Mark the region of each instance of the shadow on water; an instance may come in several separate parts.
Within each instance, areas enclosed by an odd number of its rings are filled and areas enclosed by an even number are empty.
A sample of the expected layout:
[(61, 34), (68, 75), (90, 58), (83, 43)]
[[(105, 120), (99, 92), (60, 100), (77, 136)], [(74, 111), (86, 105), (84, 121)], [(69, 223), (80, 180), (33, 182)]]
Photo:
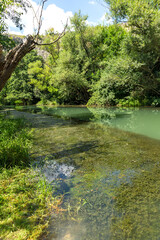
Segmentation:
[(54, 159), (59, 159), (61, 158), (70, 156), (84, 152), (86, 152), (92, 149), (97, 147), (98, 145), (97, 146), (97, 141), (88, 141), (84, 142), (80, 142), (76, 144), (73, 144), (70, 149), (63, 150), (55, 153), (51, 155), (54, 157), (56, 158)]
[[(72, 157), (73, 155), (82, 154), (80, 153), (85, 153), (98, 147), (98, 142), (96, 141), (87, 141), (81, 142), (81, 141), (75, 144), (69, 145), (69, 146), (67, 145), (65, 149), (54, 153), (50, 153), (49, 155), (40, 155), (36, 157), (36, 164), (44, 162), (46, 162), (46, 158), (47, 159), (55, 160), (62, 159), (62, 163), (64, 158), (65, 159), (69, 160), (68, 157)], [(74, 160), (73, 158), (72, 161), (67, 161), (68, 162), (68, 163), (73, 165), (77, 168), (78, 166)], [(34, 157), (34, 154), (38, 154), (35, 152), (34, 153), (32, 156)], [(64, 160), (65, 162), (66, 162), (66, 160)]]

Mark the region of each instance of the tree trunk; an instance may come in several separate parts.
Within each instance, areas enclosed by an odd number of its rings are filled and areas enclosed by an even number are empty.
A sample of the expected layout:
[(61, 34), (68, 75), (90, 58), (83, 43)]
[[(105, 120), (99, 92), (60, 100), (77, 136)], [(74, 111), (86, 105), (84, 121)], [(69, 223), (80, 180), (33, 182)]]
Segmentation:
[(34, 40), (33, 36), (28, 36), (24, 41), (24, 42), (18, 45), (14, 48), (10, 50), (8, 54), (4, 57), (2, 51), (2, 46), (0, 46), (0, 91), (2, 90), (5, 85), (7, 81), (11, 76), (13, 72), (22, 58), (28, 53), (35, 48), (36, 44)]

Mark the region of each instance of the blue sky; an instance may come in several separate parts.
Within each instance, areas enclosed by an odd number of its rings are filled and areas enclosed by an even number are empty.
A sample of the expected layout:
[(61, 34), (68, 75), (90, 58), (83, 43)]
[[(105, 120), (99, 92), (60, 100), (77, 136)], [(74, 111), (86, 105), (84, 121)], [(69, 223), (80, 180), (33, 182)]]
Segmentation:
[(88, 20), (92, 22), (98, 22), (104, 14), (106, 11), (106, 10), (102, 4), (104, 4), (103, 0), (98, 0), (100, 1), (94, 0), (48, 0), (45, 6), (49, 6), (48, 5), (53, 3), (57, 5), (59, 7), (65, 10), (66, 11), (72, 11), (73, 13), (73, 14), (79, 10), (81, 10), (82, 14), (87, 14), (88, 16)]
[[(53, 27), (56, 31), (60, 32), (63, 30), (63, 26), (65, 25), (66, 20), (74, 15), (74, 13), (79, 11), (80, 10), (83, 15), (88, 15), (88, 24), (93, 25), (99, 24), (103, 24), (105, 17), (105, 13), (109, 10), (102, 5), (104, 4), (103, 0), (48, 0), (45, 4), (44, 10), (43, 13), (43, 24), (41, 28), (41, 33), (43, 33), (48, 29)], [(9, 31), (10, 33), (25, 34), (23, 35), (31, 34), (33, 33), (33, 29), (36, 25), (35, 19), (33, 17), (33, 11), (29, 10), (27, 13), (22, 16), (22, 22), (24, 23), (25, 27), (23, 31), (21, 32), (17, 29), (15, 27), (9, 20), (8, 22), (9, 27), (10, 25)], [(39, 3), (42, 2), (39, 0), (30, 0), (31, 3), (35, 11), (37, 11)]]

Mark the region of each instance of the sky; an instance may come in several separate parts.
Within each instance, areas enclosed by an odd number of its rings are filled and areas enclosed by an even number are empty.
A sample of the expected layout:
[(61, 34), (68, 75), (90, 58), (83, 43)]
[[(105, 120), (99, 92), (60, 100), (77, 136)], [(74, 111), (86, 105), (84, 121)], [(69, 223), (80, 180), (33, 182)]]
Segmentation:
[[(105, 15), (108, 10), (104, 5), (104, 4), (103, 0), (48, 0), (45, 4), (42, 17), (43, 22), (42, 24), (41, 31), (42, 35), (47, 30), (50, 28), (54, 28), (54, 30), (59, 32), (63, 31), (64, 26), (67, 20), (68, 19), (73, 16), (76, 11), (77, 13), (80, 9), (82, 14), (83, 15), (88, 15), (88, 19), (87, 22), (89, 25), (106, 24), (110, 24), (108, 23), (110, 22), (105, 19)], [(7, 20), (7, 24), (9, 25), (9, 33), (16, 34), (21, 34), (25, 35), (32, 34), (33, 32), (34, 26), (36, 29), (36, 22), (34, 17), (33, 10), (29, 9), (31, 10), (28, 10), (27, 14), (23, 14), (21, 18), (25, 26), (23, 30), (24, 31), (21, 31), (17, 28), (14, 25), (10, 20)], [(39, 4), (42, 0), (29, 0), (31, 3), (35, 12), (36, 11), (39, 9)]]

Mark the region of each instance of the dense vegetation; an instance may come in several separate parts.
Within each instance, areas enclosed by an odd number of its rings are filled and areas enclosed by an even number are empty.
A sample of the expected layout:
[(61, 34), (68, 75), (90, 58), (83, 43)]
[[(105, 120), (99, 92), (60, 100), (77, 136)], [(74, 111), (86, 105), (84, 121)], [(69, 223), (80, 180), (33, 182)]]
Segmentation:
[[(160, 73), (159, 69), (160, 61), (160, 24), (159, 9), (157, 1), (136, 1), (138, 0), (131, 1), (105, 0), (110, 6), (112, 16), (114, 23), (109, 26), (96, 25), (98, 26), (88, 26), (86, 22), (88, 16), (83, 16), (80, 11), (71, 18), (71, 24), (66, 33), (59, 43), (54, 45), (44, 46), (28, 54), (21, 62), (12, 76), (7, 85), (0, 95), (0, 100), (2, 104), (34, 104), (38, 102), (41, 104), (77, 104), (100, 105), (151, 105), (156, 106), (160, 105), (160, 86), (159, 77)], [(54, 29), (49, 29), (44, 36), (41, 36), (45, 43), (53, 41), (55, 37)], [(45, 52), (45, 58), (38, 55), (40, 50)], [(4, 44), (1, 38), (0, 43)], [(1, 30), (1, 37), (3, 35)]]
[[(43, 57), (39, 56), (38, 51), (33, 51), (24, 58), (19, 65), (6, 86), (3, 90), (0, 97), (2, 104), (33, 104), (40, 101), (40, 104), (79, 104), (98, 105), (152, 105), (157, 106), (160, 104), (159, 91), (160, 87), (159, 78), (159, 50), (160, 40), (159, 36), (160, 32), (159, 11), (157, 5), (151, 3), (152, 1), (131, 1), (127, 0), (126, 6), (122, 1), (108, 1), (111, 7), (112, 15), (115, 20), (114, 24), (107, 26), (103, 26), (99, 25), (94, 27), (86, 25), (87, 16), (83, 16), (80, 12), (75, 14), (71, 20), (71, 24), (61, 42), (54, 45), (44, 46), (41, 50), (45, 51), (47, 57)], [(42, 37), (47, 44), (55, 38), (54, 29), (51, 29)]]

